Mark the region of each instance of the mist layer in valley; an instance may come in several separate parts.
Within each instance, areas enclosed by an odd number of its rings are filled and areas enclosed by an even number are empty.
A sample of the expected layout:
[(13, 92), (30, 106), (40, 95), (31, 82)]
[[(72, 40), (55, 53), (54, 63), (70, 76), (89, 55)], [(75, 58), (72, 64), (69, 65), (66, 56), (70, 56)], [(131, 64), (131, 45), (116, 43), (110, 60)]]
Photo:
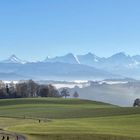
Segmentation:
[(110, 81), (101, 81), (97, 82), (93, 82), (75, 83), (54, 83), (54, 87), (55, 86), (61, 91), (65, 86), (69, 91), (71, 96), (69, 97), (72, 97), (74, 92), (77, 91), (79, 95), (79, 98), (93, 100), (100, 101), (104, 102), (121, 106), (132, 106), (135, 99), (140, 97), (140, 82), (138, 81), (130, 81), (132, 82), (125, 81), (121, 82), (123, 81), (114, 82)]

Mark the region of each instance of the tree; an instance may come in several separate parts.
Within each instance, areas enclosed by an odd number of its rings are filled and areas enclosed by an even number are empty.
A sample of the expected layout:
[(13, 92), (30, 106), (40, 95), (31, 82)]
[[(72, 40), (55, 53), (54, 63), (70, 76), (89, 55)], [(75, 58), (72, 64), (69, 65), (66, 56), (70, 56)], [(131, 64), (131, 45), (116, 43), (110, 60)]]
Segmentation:
[(13, 83), (13, 82), (6, 84), (2, 81), (0, 81), (0, 98), (22, 98), (35, 97), (39, 96), (44, 97), (61, 97), (58, 90), (52, 85), (51, 84), (47, 85), (40, 85), (33, 81), (34, 80), (29, 80), (27, 81), (20, 81), (16, 84)]
[(32, 80), (28, 80), (30, 81), (27, 81), (27, 90), (30, 98), (31, 97), (35, 97), (37, 93), (38, 86), (39, 85)]
[(136, 107), (140, 107), (140, 99), (138, 98), (136, 99), (135, 100), (133, 106)]
[(6, 92), (5, 88), (0, 88), (0, 97), (1, 99), (6, 98)]
[(9, 87), (7, 83), (6, 86), (6, 93), (9, 94)]
[(10, 84), (9, 82), (9, 98), (16, 98), (16, 96), (17, 98), (16, 93), (17, 95), (15, 85), (12, 81)]
[(23, 82), (25, 83), (20, 83), (16, 84), (16, 89), (17, 97), (21, 97), (24, 98), (29, 97), (29, 94), (27, 88), (27, 83)]
[(50, 84), (48, 85), (49, 91), (49, 97), (60, 97), (59, 91), (52, 85)]
[(39, 86), (39, 90), (37, 94), (39, 95), (37, 96), (46, 97), (60, 97), (59, 91), (52, 85), (50, 84), (48, 85), (41, 85)]
[(39, 87), (38, 96), (44, 97), (48, 97), (49, 93), (49, 89), (48, 86), (44, 85), (40, 85)]
[(4, 82), (1, 80), (0, 81), (0, 89), (4, 88), (5, 86)]
[(73, 95), (74, 98), (78, 98), (79, 96), (78, 92), (76, 90)]
[(67, 98), (65, 97), (70, 96), (68, 89), (64, 88), (63, 88), (61, 92), (61, 96)]

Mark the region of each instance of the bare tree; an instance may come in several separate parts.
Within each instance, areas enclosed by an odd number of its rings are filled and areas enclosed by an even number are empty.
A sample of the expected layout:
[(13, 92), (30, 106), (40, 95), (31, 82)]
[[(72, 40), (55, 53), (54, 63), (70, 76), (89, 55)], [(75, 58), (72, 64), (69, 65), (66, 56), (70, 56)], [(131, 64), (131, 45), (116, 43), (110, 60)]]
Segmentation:
[(49, 97), (60, 97), (59, 92), (53, 85), (49, 84), (48, 86), (49, 90)]
[(40, 85), (39, 87), (38, 96), (45, 97), (60, 97), (60, 95), (58, 91), (55, 87), (50, 84), (48, 85)]
[(17, 97), (21, 97), (25, 98), (29, 96), (29, 94), (27, 88), (27, 83), (23, 82), (25, 83), (20, 83), (16, 84), (16, 89)]
[(38, 96), (44, 97), (48, 97), (49, 93), (49, 89), (48, 86), (44, 85), (40, 85), (39, 88)]
[(70, 96), (69, 92), (67, 88), (63, 88), (61, 92), (61, 96), (66, 98), (66, 97)]
[(31, 97), (35, 97), (37, 93), (38, 86), (39, 85), (32, 80), (28, 80), (30, 81), (27, 81), (27, 90), (30, 98)]
[(0, 81), (0, 89), (4, 88), (5, 86), (4, 82), (1, 80)]
[(0, 82), (0, 98), (22, 98), (35, 97), (39, 96), (44, 97), (61, 97), (58, 90), (52, 85), (51, 84), (49, 85), (40, 85), (33, 81), (33, 80), (30, 80), (26, 81), (20, 81), (19, 83), (15, 84), (11, 82), (12, 83), (6, 84), (1, 81)]

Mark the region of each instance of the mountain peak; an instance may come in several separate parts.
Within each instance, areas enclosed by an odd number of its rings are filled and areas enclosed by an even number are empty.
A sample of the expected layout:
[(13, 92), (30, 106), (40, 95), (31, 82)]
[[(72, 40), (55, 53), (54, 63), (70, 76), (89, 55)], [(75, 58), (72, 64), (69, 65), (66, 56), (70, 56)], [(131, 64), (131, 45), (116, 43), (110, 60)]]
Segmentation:
[(72, 56), (73, 57), (74, 56), (73, 53), (69, 53), (64, 56)]
[(45, 59), (46, 62), (48, 60), (52, 58), (49, 56), (48, 55)]
[(112, 57), (131, 57), (124, 52), (120, 52), (118, 53), (117, 53), (111, 56)]
[(9, 60), (18, 60), (19, 58), (14, 54), (12, 54), (9, 58)]
[(85, 55), (86, 56), (87, 56), (91, 57), (95, 59), (100, 58), (93, 53), (90, 52)]
[(14, 54), (13, 54), (9, 57), (18, 57)]
[(109, 65), (112, 66), (119, 68), (120, 66), (123, 67), (121, 66), (125, 67), (128, 67), (131, 63), (132, 65), (134, 61), (133, 61), (132, 57), (128, 55), (123, 52), (118, 52), (120, 53), (117, 53), (106, 59), (106, 65), (108, 62), (108, 67)]
[(24, 64), (28, 62), (25, 61), (20, 59), (14, 54), (12, 54), (9, 58), (3, 61), (3, 63), (15, 63)]
[(82, 63), (80, 64), (90, 65), (91, 66), (95, 64), (93, 63), (97, 63), (101, 58), (100, 58), (94, 54), (90, 52), (84, 55), (79, 55), (77, 56), (79, 61)]
[(95, 56), (93, 53), (89, 52), (85, 55), (88, 55)]
[(55, 62), (68, 63), (75, 64), (79, 64), (79, 62), (76, 56), (75, 56), (71, 53), (69, 53), (63, 56), (57, 56), (52, 58), (48, 58), (44, 61), (47, 62)]

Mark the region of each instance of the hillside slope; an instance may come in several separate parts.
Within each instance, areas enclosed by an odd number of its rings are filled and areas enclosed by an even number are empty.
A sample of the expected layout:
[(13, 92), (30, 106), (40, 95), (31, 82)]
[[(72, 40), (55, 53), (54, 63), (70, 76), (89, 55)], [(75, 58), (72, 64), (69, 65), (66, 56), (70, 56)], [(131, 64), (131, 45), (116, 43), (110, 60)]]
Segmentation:
[[(139, 140), (140, 138), (139, 130), (140, 130), (140, 108), (128, 108), (120, 107), (100, 102), (92, 101), (88, 100), (72, 99), (65, 99), (59, 98), (61, 99), (49, 98), (33, 98), (31, 99), (14, 99), (0, 100), (0, 127), (6, 130), (18, 133), (24, 134), (31, 140), (63, 140), (67, 139), (68, 140), (99, 140)], [(42, 120), (39, 124), (38, 120)]]

